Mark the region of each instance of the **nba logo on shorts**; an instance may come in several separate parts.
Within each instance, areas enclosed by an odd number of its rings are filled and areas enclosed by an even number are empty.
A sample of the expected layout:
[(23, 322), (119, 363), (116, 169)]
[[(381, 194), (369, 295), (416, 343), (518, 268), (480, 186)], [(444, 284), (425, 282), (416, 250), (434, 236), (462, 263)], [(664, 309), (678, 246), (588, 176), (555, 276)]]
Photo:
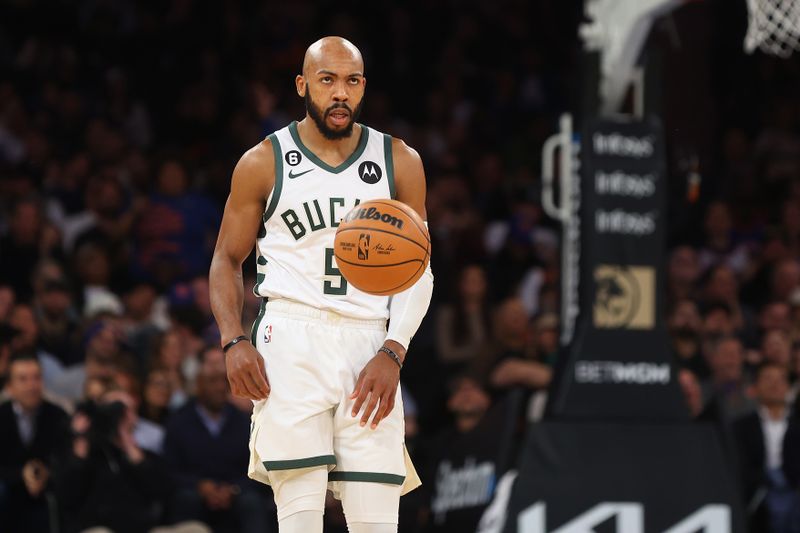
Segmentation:
[(358, 260), (367, 260), (369, 255), (369, 250), (370, 234), (361, 233), (359, 237), (358, 246)]
[(264, 341), (265, 343), (269, 343), (271, 341), (272, 325), (268, 323), (265, 327), (264, 332)]

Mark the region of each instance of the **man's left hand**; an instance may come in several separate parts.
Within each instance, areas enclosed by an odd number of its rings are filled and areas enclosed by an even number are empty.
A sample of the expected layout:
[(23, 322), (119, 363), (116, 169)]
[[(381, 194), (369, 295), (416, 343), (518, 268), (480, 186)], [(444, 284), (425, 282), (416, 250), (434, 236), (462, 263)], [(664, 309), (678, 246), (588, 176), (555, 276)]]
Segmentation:
[[(378, 352), (367, 364), (359, 375), (353, 392), (349, 398), (355, 400), (351, 413), (353, 417), (357, 416), (369, 395), (369, 398), (360, 421), (362, 427), (368, 423), (371, 414), (376, 411), (371, 423), (371, 429), (376, 429), (380, 421), (390, 415), (395, 403), (395, 397), (399, 381), (400, 368), (386, 353)], [(399, 344), (393, 341), (387, 341), (384, 345), (396, 352), (403, 360), (405, 355), (405, 349)]]

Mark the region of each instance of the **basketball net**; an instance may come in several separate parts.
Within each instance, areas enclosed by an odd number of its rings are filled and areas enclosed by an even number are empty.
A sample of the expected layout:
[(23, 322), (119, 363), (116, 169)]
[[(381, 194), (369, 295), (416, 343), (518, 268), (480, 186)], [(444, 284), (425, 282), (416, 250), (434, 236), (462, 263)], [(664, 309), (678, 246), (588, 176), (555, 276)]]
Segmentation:
[(767, 54), (788, 58), (796, 50), (800, 50), (800, 0), (747, 0), (748, 10), (750, 15), (748, 29), (745, 39), (745, 50), (751, 54), (756, 48)]

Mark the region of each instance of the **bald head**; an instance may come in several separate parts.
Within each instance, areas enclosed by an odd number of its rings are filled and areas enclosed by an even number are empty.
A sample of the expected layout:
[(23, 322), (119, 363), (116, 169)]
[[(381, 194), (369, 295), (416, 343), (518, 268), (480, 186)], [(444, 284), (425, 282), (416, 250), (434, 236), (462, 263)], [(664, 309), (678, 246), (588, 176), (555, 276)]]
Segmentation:
[(359, 73), (363, 75), (364, 65), (361, 53), (355, 45), (346, 39), (336, 36), (329, 36), (320, 39), (309, 46), (305, 53), (303, 64), (303, 75), (308, 76), (312, 75), (322, 68), (324, 68), (329, 61), (341, 62), (351, 62), (357, 69)]
[(340, 37), (331, 36), (320, 39), (308, 47), (305, 55), (302, 75), (297, 75), (295, 81), (298, 95), (305, 99), (307, 115), (325, 139), (334, 141), (350, 138), (363, 103), (366, 80), (364, 76), (364, 63), (360, 51), (349, 41)]

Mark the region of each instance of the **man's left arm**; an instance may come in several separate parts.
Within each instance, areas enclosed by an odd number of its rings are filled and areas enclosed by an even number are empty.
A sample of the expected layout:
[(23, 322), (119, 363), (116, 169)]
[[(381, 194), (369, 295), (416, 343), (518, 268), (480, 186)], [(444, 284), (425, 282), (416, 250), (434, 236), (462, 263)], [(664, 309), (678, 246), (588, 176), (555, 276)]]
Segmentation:
[[(419, 327), (427, 311), (431, 299), (433, 287), (433, 276), (429, 262), (421, 278), (409, 288), (391, 297), (390, 304), (390, 321), (388, 333), (384, 345), (393, 350), (404, 360), (407, 349), (411, 339)], [(393, 139), (393, 153), (396, 194), (396, 199), (406, 204), (416, 211), (427, 225), (427, 215), (425, 206), (426, 194), (426, 180), (421, 159), (417, 152), (398, 139)]]
[[(371, 424), (373, 430), (392, 410), (399, 380), (399, 366), (387, 353), (379, 352), (361, 372), (351, 397), (355, 400), (352, 410), (352, 417), (357, 415), (369, 395), (369, 402), (363, 412), (360, 425), (366, 425), (372, 412), (376, 411)], [(392, 296), (390, 300), (390, 322), (384, 346), (398, 355), (401, 363), (405, 361), (406, 353), (411, 339), (418, 329), (430, 303), (433, 289), (433, 275), (429, 264), (420, 279), (408, 289)], [(425, 207), (426, 185), (424, 170), (421, 159), (417, 152), (398, 139), (393, 139), (392, 150), (394, 168), (396, 199), (412, 207), (426, 222), (427, 216)]]

